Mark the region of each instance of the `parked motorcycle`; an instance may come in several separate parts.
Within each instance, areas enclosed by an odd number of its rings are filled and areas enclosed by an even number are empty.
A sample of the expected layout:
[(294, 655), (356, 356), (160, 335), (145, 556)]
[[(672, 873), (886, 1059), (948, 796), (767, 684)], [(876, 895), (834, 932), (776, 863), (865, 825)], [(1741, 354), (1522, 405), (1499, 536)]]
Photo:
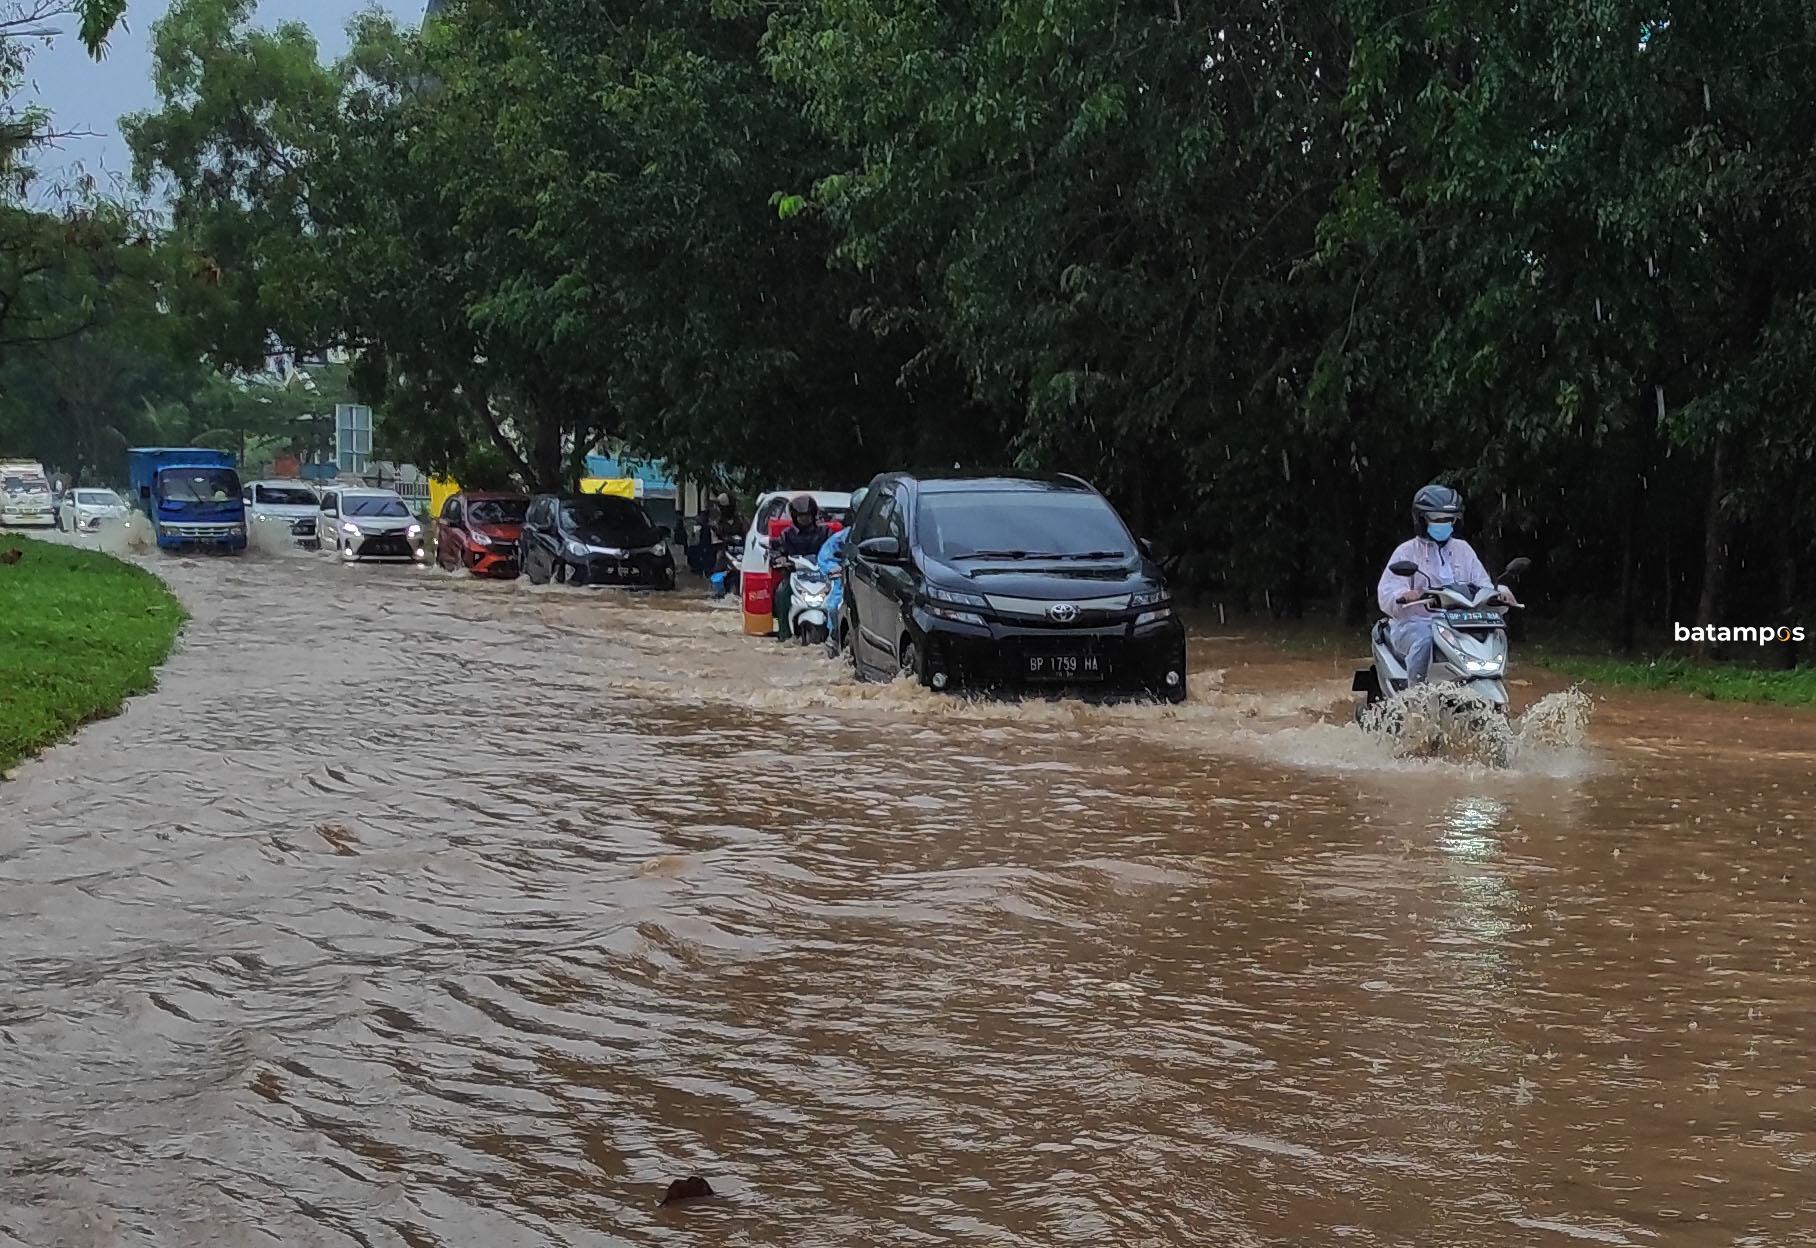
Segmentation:
[[(1514, 605), (1499, 600), (1500, 585), (1512, 583), (1530, 567), (1529, 558), (1512, 559), (1495, 585), (1426, 585), (1423, 600), (1433, 614), (1433, 653), (1426, 680), (1431, 686), (1464, 688), (1505, 715), (1509, 702), (1505, 681), (1508, 656), (1506, 614)], [(1366, 696), (1356, 709), (1359, 722), (1367, 709), (1407, 689), (1410, 682), (1404, 657), (1396, 653), (1390, 642), (1391, 620), (1378, 620), (1371, 631), (1372, 666), (1356, 671), (1351, 689)], [(1412, 561), (1399, 561), (1388, 567), (1396, 575), (1410, 578), (1421, 574)]]
[(789, 616), (790, 636), (800, 645), (825, 645), (830, 632), (828, 604), (832, 588), (832, 582), (819, 568), (815, 560), (797, 556), (791, 560)]

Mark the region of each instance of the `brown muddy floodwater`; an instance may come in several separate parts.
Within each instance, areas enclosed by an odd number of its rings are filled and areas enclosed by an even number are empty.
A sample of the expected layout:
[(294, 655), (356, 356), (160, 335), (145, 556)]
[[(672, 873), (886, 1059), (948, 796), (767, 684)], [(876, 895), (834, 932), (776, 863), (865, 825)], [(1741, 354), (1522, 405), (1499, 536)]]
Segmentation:
[[(742, 638), (735, 612), (673, 598), (468, 583), (422, 570), (258, 556), (239, 561), (156, 560), (196, 616), (157, 693), (17, 772), (0, 804), (0, 1245), (776, 1245), (1816, 1245), (1816, 940), (1810, 900), (1816, 719), (1660, 697), (1598, 703), (1586, 745), (1534, 744), (1504, 770), (1394, 755), (1341, 720), (1344, 667), (1208, 633), (1194, 644), (1200, 687), (1189, 707), (990, 706), (854, 685), (817, 659)], [(658, 1210), (669, 1179), (705, 1174), (717, 1199)]]

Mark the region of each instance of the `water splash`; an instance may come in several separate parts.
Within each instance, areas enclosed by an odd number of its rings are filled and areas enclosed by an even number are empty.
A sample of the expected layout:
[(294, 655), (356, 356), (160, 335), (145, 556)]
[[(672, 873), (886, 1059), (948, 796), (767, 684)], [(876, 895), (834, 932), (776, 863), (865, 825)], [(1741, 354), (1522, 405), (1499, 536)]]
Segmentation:
[(1573, 687), (1544, 696), (1532, 705), (1520, 718), (1517, 725), (1515, 759), (1517, 765), (1526, 765), (1544, 756), (1571, 753), (1581, 750), (1586, 740), (1593, 707), (1592, 698), (1578, 686)]
[(1418, 685), (1364, 709), (1357, 721), (1365, 731), (1383, 734), (1392, 741), (1397, 757), (1438, 758), (1503, 768), (1511, 761), (1517, 740), (1516, 728), (1494, 703), (1470, 689), (1453, 685)]
[(1503, 769), (1535, 766), (1580, 750), (1585, 742), (1593, 703), (1579, 687), (1543, 696), (1515, 720), (1478, 693), (1460, 686), (1440, 684), (1414, 687), (1363, 710), (1357, 720), (1365, 732), (1379, 734), (1392, 742), (1395, 757), (1439, 759)]

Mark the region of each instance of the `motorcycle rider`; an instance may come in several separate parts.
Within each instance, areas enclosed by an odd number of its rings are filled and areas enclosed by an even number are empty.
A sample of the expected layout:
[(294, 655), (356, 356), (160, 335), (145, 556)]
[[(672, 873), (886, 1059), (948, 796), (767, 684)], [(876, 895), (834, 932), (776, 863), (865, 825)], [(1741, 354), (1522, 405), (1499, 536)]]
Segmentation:
[(700, 572), (712, 586), (715, 599), (725, 596), (727, 581), (719, 575), (734, 570), (728, 555), (729, 546), (742, 532), (731, 495), (721, 492), (703, 506), (698, 519)]
[[(817, 560), (819, 571), (831, 582), (826, 609), (829, 626), (829, 644), (837, 654), (838, 616), (844, 592), (843, 572), (840, 566), (840, 555), (852, 529), (847, 526), (832, 534), (821, 547)], [(867, 486), (852, 493), (849, 515), (855, 520), (867, 492)]]
[[(1429, 589), (1452, 584), (1486, 586), (1494, 583), (1475, 551), (1454, 533), (1463, 513), (1464, 500), (1458, 491), (1437, 482), (1422, 487), (1413, 497), (1412, 512), (1417, 535), (1395, 548), (1378, 583), (1377, 599), (1380, 609), (1390, 618), (1389, 641), (1396, 653), (1404, 658), (1410, 684), (1423, 684), (1427, 678), (1432, 657), (1434, 616), (1422, 598)], [(1391, 564), (1405, 560), (1416, 564), (1420, 572), (1411, 578), (1392, 573)], [(1504, 586), (1498, 587), (1501, 600), (1513, 604), (1513, 594)]]
[(810, 495), (802, 493), (789, 502), (791, 524), (770, 545), (769, 560), (773, 583), (772, 601), (778, 641), (789, 640), (789, 607), (792, 596), (791, 573), (793, 559), (799, 557), (814, 560), (832, 534), (830, 529), (821, 521), (817, 501)]

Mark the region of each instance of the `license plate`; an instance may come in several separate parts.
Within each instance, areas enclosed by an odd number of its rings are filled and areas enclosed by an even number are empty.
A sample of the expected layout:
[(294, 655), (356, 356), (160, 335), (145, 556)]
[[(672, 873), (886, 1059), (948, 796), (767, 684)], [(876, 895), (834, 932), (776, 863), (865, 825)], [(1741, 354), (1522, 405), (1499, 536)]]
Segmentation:
[(1471, 610), (1473, 611), (1451, 611), (1448, 615), (1449, 622), (1456, 624), (1500, 623), (1502, 618), (1499, 612), (1491, 611)]
[(1026, 673), (1028, 678), (1036, 680), (1079, 680), (1084, 681), (1101, 679), (1103, 674), (1100, 656), (1094, 654), (1026, 655)]

